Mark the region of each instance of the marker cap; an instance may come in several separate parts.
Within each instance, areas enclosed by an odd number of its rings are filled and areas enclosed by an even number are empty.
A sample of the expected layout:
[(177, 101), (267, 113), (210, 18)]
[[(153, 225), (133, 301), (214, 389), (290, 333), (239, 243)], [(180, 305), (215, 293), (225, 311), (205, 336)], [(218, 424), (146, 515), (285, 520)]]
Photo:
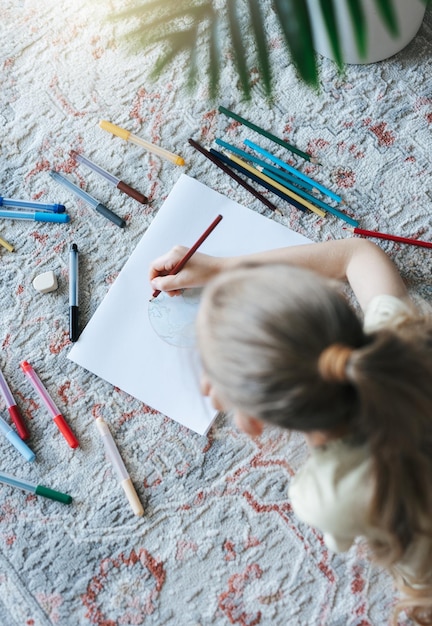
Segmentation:
[(131, 479), (122, 480), (121, 485), (125, 493), (133, 511), (135, 515), (140, 516), (144, 515), (144, 510), (136, 492)]
[(75, 448), (79, 447), (79, 443), (71, 429), (64, 418), (64, 417), (60, 414), (53, 418), (53, 420), (71, 448)]
[(46, 487), (42, 485), (38, 485), (35, 490), (35, 494), (57, 501), (61, 502), (65, 504), (69, 504), (72, 502), (72, 498), (70, 495), (59, 492)]
[(36, 221), (47, 222), (65, 223), (70, 221), (69, 215), (65, 213), (51, 213), (35, 212), (34, 216)]
[(35, 460), (36, 456), (35, 454), (22, 440), (15, 431), (11, 430), (5, 435), (10, 442), (22, 455), (27, 461), (32, 462)]
[(101, 120), (98, 125), (104, 130), (110, 132), (115, 135), (127, 141), (131, 133), (128, 131), (110, 122), (105, 120)]
[(17, 406), (15, 405), (9, 407), (8, 410), (10, 416), (17, 430), (19, 437), (23, 440), (29, 440), (30, 434)]

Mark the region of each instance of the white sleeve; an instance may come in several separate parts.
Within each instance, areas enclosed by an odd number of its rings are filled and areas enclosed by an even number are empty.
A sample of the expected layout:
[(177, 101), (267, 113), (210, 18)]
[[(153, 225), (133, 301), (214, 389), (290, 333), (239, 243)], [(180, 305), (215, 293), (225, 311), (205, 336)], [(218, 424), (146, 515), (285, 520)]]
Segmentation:
[(404, 301), (394, 296), (383, 294), (374, 297), (370, 302), (366, 309), (364, 317), (364, 328), (367, 333), (372, 333), (388, 326), (396, 325), (414, 314), (412, 308)]
[(373, 486), (370, 461), (367, 451), (364, 446), (354, 447), (335, 443), (327, 450), (314, 452), (292, 481), (289, 488), (289, 497), (294, 512), (298, 518), (321, 532), (328, 548), (335, 552), (342, 552), (348, 550), (356, 537), (364, 535), (368, 526), (367, 519)]

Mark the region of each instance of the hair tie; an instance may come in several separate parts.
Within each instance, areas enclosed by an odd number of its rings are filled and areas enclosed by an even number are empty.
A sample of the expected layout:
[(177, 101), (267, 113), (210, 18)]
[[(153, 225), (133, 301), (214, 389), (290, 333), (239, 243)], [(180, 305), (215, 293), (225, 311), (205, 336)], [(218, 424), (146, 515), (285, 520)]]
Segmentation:
[(318, 361), (318, 369), (321, 376), (325, 381), (339, 383), (347, 382), (348, 378), (347, 373), (347, 364), (354, 350), (354, 349), (346, 345), (335, 343), (329, 346), (321, 352)]

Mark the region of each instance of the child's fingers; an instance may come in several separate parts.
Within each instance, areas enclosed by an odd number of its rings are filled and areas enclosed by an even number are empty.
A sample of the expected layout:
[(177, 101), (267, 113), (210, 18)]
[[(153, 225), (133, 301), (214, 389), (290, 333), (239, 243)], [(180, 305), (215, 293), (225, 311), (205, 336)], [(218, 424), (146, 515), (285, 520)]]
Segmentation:
[(170, 273), (175, 266), (187, 252), (187, 248), (183, 246), (176, 246), (168, 252), (152, 261), (149, 270), (149, 277), (150, 281), (158, 276), (164, 276)]

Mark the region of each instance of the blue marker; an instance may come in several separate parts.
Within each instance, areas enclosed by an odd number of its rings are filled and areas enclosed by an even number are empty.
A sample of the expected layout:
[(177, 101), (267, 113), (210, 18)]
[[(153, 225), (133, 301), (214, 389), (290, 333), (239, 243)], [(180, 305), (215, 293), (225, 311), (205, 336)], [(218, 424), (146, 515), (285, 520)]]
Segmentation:
[(32, 201), (28, 201), (20, 200), (9, 198), (5, 198), (0, 196), (0, 206), (11, 207), (29, 208), (33, 208), (39, 211), (47, 211), (57, 213), (61, 213), (65, 212), (65, 206), (61, 204), (51, 203), (43, 203)]
[(0, 417), (0, 431), (17, 450), (23, 455), (26, 460), (31, 462), (35, 460), (35, 454), (27, 445), (18, 435), (7, 423), (4, 419)]
[(69, 215), (65, 213), (34, 212), (19, 211), (7, 210), (0, 210), (0, 218), (21, 219), (33, 220), (42, 222), (46, 222), (65, 223), (70, 221)]
[(269, 160), (302, 179), (312, 184), (315, 188), (320, 190), (324, 194), (339, 202), (343, 201), (341, 197), (293, 167), (279, 159), (270, 153), (251, 141), (247, 139), (243, 143), (247, 146), (251, 148), (260, 154), (268, 158)]

